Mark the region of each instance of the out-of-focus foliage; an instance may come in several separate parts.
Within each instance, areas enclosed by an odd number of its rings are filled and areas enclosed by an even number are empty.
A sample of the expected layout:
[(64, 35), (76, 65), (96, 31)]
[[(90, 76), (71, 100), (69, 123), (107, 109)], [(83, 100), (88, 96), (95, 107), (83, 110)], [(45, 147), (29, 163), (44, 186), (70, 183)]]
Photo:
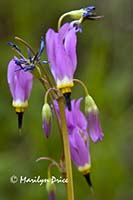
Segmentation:
[[(29, 103), (29, 108), (25, 111), (23, 128), (21, 137), (17, 131), (17, 121), (15, 112), (11, 106), (11, 98), (6, 79), (7, 64), (14, 54), (10, 47), (6, 46), (8, 41), (16, 42), (13, 36), (19, 36), (26, 40), (37, 50), (39, 46), (40, 37), (45, 34), (48, 28), (51, 27), (56, 29), (59, 16), (63, 13), (70, 10), (85, 7), (92, 4), (96, 6), (98, 14), (104, 15), (104, 18), (98, 21), (86, 21), (83, 25), (83, 32), (78, 34), (78, 69), (76, 73), (76, 77), (81, 79), (87, 84), (90, 93), (95, 99), (99, 107), (102, 126), (105, 134), (103, 142), (96, 144), (91, 144), (92, 172), (91, 176), (97, 200), (122, 200), (126, 199), (133, 200), (133, 158), (132, 154), (133, 150), (133, 87), (133, 71), (132, 67), (133, 47), (133, 28), (132, 24), (133, 12), (131, 14), (132, 1), (118, 0), (103, 1), (71, 0), (64, 1), (60, 0), (51, 1), (41, 0), (36, 1), (30, 0), (25, 1), (19, 0), (14, 0), (10, 1), (6, 0), (1, 0), (0, 3), (0, 128), (1, 132), (0, 147), (0, 200), (20, 200), (24, 199), (35, 200), (47, 199), (47, 195), (44, 183), (42, 187), (37, 184), (10, 184), (10, 176), (14, 175), (31, 177), (40, 176), (47, 179), (47, 171), (48, 161), (34, 162), (39, 156), (50, 156), (55, 159), (59, 160), (61, 153), (61, 144), (59, 132), (55, 127), (55, 123), (53, 123), (52, 132), (51, 136), (49, 140), (45, 139), (41, 126), (41, 110), (43, 103), (44, 92), (42, 87), (36, 79)], [(73, 165), (74, 177), (75, 199), (81, 200), (93, 199), (84, 178), (79, 174)], [(57, 199), (66, 199), (64, 184), (57, 184)], [(76, 85), (73, 91), (73, 98), (83, 96), (83, 93), (80, 86)], [(54, 167), (53, 172), (57, 178), (60, 175)], [(42, 56), (46, 59), (46, 53)]]

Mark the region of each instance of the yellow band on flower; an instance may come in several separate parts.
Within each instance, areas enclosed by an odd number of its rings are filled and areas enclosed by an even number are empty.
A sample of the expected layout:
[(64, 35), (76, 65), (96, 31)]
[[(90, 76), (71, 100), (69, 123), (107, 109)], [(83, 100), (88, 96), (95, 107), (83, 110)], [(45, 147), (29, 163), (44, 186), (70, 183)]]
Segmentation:
[(15, 111), (18, 113), (24, 112), (25, 108), (23, 107), (15, 107)]
[(21, 113), (19, 112), (24, 112), (25, 108), (29, 107), (28, 106), (28, 101), (23, 102), (20, 100), (13, 101), (15, 100), (13, 100), (12, 106), (14, 107), (16, 112)]
[(62, 94), (69, 93), (71, 93), (71, 88), (75, 85), (72, 83), (68, 83), (70, 84), (66, 84), (58, 85), (57, 88), (61, 90)]
[(91, 164), (87, 164), (84, 166), (78, 167), (78, 170), (84, 175), (88, 174), (89, 172), (90, 174), (91, 168)]
[(71, 88), (69, 87), (67, 88), (62, 88), (60, 89), (62, 93), (63, 94), (67, 93), (71, 93)]

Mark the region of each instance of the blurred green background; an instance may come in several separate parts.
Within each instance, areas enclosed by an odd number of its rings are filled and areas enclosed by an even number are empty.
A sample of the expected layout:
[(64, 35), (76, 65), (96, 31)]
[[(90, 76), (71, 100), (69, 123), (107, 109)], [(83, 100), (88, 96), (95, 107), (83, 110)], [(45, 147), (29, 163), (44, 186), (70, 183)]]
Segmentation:
[[(39, 82), (35, 80), (28, 108), (25, 112), (23, 126), (22, 135), (20, 136), (17, 130), (17, 120), (15, 112), (11, 105), (12, 100), (6, 79), (7, 65), (10, 59), (13, 57), (14, 53), (7, 44), (8, 40), (19, 44), (14, 40), (14, 36), (21, 37), (31, 44), (35, 49), (39, 48), (40, 37), (45, 34), (49, 27), (56, 29), (59, 16), (63, 13), (74, 9), (78, 9), (90, 5), (95, 5), (97, 9), (97, 13), (104, 16), (103, 20), (93, 21), (88, 21), (83, 24), (83, 32), (78, 34), (78, 69), (75, 77), (81, 79), (87, 84), (90, 93), (94, 98), (99, 108), (102, 127), (105, 135), (104, 139), (101, 143), (95, 144), (91, 144), (92, 170), (91, 176), (95, 192), (95, 199), (102, 200), (133, 200), (133, 115), (133, 70), (132, 66), (133, 40), (133, 28), (132, 24), (133, 12), (131, 14), (131, 9), (133, 5), (132, 1), (118, 0), (107, 1), (77, 0), (60, 0), (52, 1), (40, 0), (36, 1), (30, 0), (25, 1), (19, 0), (0, 0), (0, 92), (0, 164), (0, 200), (21, 200), (25, 199), (34, 200), (38, 200), (47, 199), (47, 193), (45, 189), (45, 183), (42, 187), (37, 184), (11, 184), (10, 179), (11, 175), (22, 176), (33, 178), (40, 175), (43, 178), (47, 178), (47, 173), (48, 161), (34, 162), (39, 156), (50, 156), (58, 161), (61, 154), (61, 144), (59, 134), (53, 119), (52, 133), (49, 140), (45, 139), (41, 126), (41, 110), (43, 103), (44, 92), (42, 87)], [(81, 200), (94, 199), (91, 194), (87, 184), (84, 179), (77, 171), (73, 165), (74, 186), (75, 192), (75, 200)], [(57, 200), (66, 199), (65, 188), (64, 184), (57, 184)], [(72, 95), (74, 99), (84, 95), (81, 87), (76, 85)], [(55, 168), (52, 170), (56, 177), (61, 176)], [(43, 54), (42, 58), (46, 59), (46, 54)]]

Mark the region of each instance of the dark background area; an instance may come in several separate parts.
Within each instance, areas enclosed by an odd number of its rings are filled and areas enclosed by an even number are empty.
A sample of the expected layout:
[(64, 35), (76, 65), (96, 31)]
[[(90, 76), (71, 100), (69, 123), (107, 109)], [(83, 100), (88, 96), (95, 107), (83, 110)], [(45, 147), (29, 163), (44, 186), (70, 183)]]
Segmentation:
[[(133, 29), (132, 22), (133, 16), (132, 6), (133, 4), (131, 0), (127, 1), (121, 0), (104, 1), (70, 0), (66, 1), (60, 0), (52, 1), (40, 0), (36, 1), (30, 0), (25, 1), (19, 0), (14, 0), (10, 1), (6, 0), (0, 0), (0, 136), (0, 200), (20, 200), (24, 199), (35, 200), (47, 199), (47, 194), (45, 188), (45, 183), (42, 187), (37, 184), (11, 184), (10, 179), (11, 175), (22, 176), (33, 178), (40, 175), (43, 178), (47, 178), (47, 168), (49, 162), (45, 161), (35, 162), (36, 159), (41, 156), (49, 156), (59, 161), (61, 153), (61, 144), (60, 137), (54, 119), (52, 123), (52, 132), (49, 140), (45, 139), (41, 126), (41, 109), (43, 104), (44, 92), (42, 87), (39, 82), (35, 80), (28, 108), (25, 112), (23, 126), (22, 135), (20, 136), (17, 129), (17, 120), (15, 112), (11, 105), (12, 101), (7, 82), (7, 66), (9, 61), (15, 54), (7, 44), (8, 40), (18, 44), (14, 39), (14, 36), (19, 36), (31, 44), (36, 51), (39, 47), (40, 37), (45, 34), (49, 27), (56, 29), (59, 16), (65, 12), (95, 4), (98, 14), (105, 15), (103, 19), (96, 21), (86, 21), (83, 25), (83, 32), (78, 34), (78, 46), (77, 50), (78, 56), (78, 67), (75, 77), (84, 81), (88, 87), (90, 93), (94, 98), (100, 110), (100, 117), (103, 130), (105, 136), (102, 142), (95, 144), (91, 143), (92, 172), (91, 176), (97, 200), (133, 200), (133, 132), (133, 70), (132, 66), (133, 42)], [(74, 165), (73, 170), (75, 194), (75, 200), (82, 200), (93, 199), (87, 184), (84, 179), (77, 171)], [(57, 188), (57, 199), (66, 199), (65, 188), (64, 184), (56, 184)], [(81, 87), (77, 84), (73, 90), (72, 98), (78, 98), (84, 95)], [(53, 172), (56, 177), (61, 176), (54, 167)], [(45, 52), (41, 58), (46, 59)]]

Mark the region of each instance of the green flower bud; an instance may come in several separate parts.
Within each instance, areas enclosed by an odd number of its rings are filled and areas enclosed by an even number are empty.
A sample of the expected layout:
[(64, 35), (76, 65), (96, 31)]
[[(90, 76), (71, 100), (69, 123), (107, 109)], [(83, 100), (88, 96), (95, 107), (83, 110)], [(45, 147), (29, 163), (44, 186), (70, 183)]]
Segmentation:
[(55, 199), (56, 187), (54, 183), (53, 183), (51, 178), (50, 177), (47, 181), (46, 185), (46, 189), (48, 193), (48, 196), (49, 200), (54, 200)]
[(89, 95), (88, 94), (85, 98), (85, 113), (88, 114), (88, 112), (95, 111), (93, 112), (98, 111), (98, 109), (95, 102), (94, 102), (93, 98)]
[(46, 103), (43, 105), (42, 112), (42, 123), (43, 121), (42, 127), (44, 131), (44, 134), (45, 132), (47, 139), (50, 133), (51, 126), (51, 122), (52, 114), (51, 109), (48, 103)]

